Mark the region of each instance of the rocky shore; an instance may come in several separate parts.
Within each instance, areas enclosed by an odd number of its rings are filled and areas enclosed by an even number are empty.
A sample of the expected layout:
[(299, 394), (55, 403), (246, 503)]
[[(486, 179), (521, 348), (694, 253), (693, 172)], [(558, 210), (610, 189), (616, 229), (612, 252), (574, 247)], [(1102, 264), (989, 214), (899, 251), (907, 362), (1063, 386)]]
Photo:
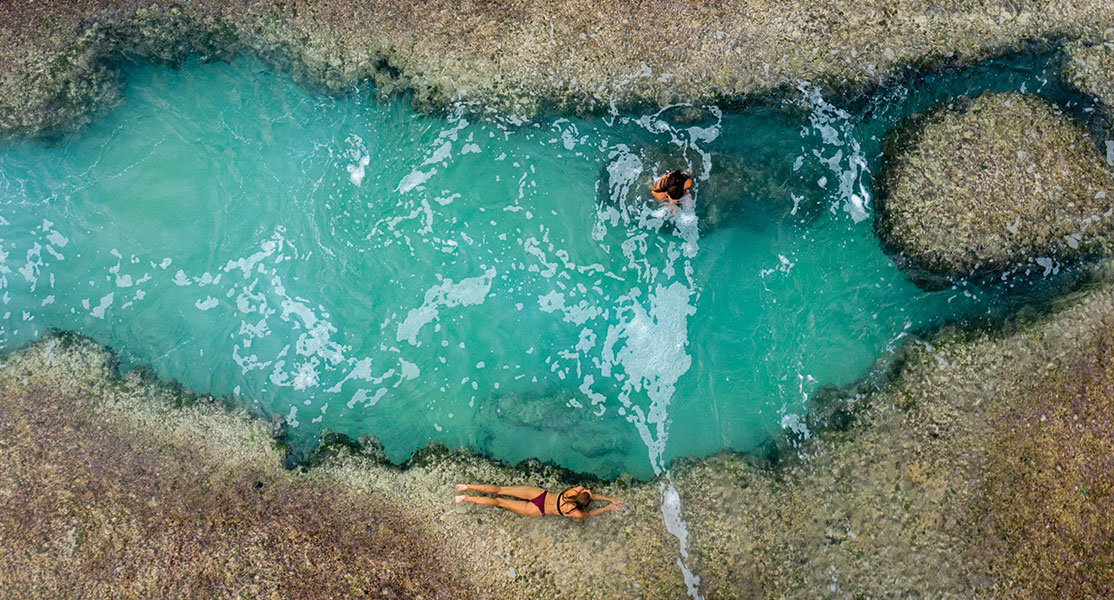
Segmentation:
[(118, 97), (115, 64), (136, 58), (173, 63), (192, 53), (215, 59), (239, 52), (251, 52), (305, 84), (336, 94), (371, 80), (382, 94), (408, 90), (419, 107), (442, 107), (459, 100), (514, 113), (528, 113), (546, 105), (576, 112), (605, 110), (615, 104), (730, 101), (807, 81), (835, 88), (880, 83), (900, 69), (949, 62), (971, 62), (1008, 49), (1066, 39), (1092, 39), (1114, 36), (1114, 6), (1103, 0), (1018, 4), (1002, 0), (977, 0), (932, 4), (908, 0), (846, 3), (841, 0), (785, 4), (749, 1), (686, 3), (668, 1), (592, 3), (586, 1), (432, 2), (419, 5), (397, 0), (315, 2), (310, 0), (189, 0), (169, 3), (146, 0), (14, 0), (0, 4), (0, 131), (31, 135), (69, 130)]
[(275, 597), (338, 598), (355, 592), (380, 597), (470, 597), (477, 591), (437, 544), (399, 501), (358, 494), (335, 483), (283, 469), (283, 453), (268, 423), (202, 398), (183, 395), (180, 389), (146, 381), (137, 372), (117, 379), (112, 352), (80, 336), (61, 335), (5, 357), (0, 372), (0, 539), (5, 549), (0, 558), (1, 595), (8, 598), (207, 597)]
[[(118, 375), (111, 351), (81, 336), (60, 335), (8, 354), (0, 364), (0, 582), (13, 597), (213, 597), (684, 598), (678, 541), (662, 521), (662, 480), (595, 482), (597, 490), (626, 499), (629, 509), (584, 523), (528, 518), (450, 501), (456, 481), (541, 485), (555, 491), (569, 484), (570, 473), (532, 463), (515, 467), (461, 451), (427, 447), (402, 467), (385, 462), (373, 446), (334, 438), (306, 465), (290, 470), (275, 426), (242, 410), (133, 373)], [(1046, 314), (1015, 318), (998, 331), (946, 330), (908, 344), (892, 379), (834, 400), (851, 419), (840, 427), (823, 429), (772, 465), (728, 453), (676, 462), (672, 470), (688, 532), (688, 558), (706, 598), (927, 597), (1099, 598), (1114, 595), (1114, 361), (1114, 274), (1102, 263), (1091, 286), (1063, 298)], [(118, 97), (115, 65), (130, 58), (175, 63), (196, 54), (215, 59), (250, 51), (304, 83), (336, 94), (371, 79), (382, 94), (410, 90), (417, 105), (440, 108), (460, 99), (515, 113), (550, 105), (567, 110), (601, 110), (617, 103), (732, 100), (807, 79), (834, 86), (878, 83), (901, 68), (970, 60), (1026, 44), (1068, 41), (1065, 75), (1112, 107), (1108, 40), (1114, 36), (1114, 4), (1097, 1), (1025, 5), (990, 0), (936, 5), (916, 2), (710, 3), (463, 3), (348, 2), (205, 0), (158, 5), (144, 0), (13, 1), (0, 4), (0, 132), (36, 137), (77, 128)], [(1000, 231), (1069, 214), (1081, 219), (1109, 205), (1114, 189), (1101, 197), (1114, 157), (1053, 109), (1029, 98), (990, 96), (930, 118), (924, 134), (962, 157), (952, 174), (937, 154), (919, 170), (897, 157), (885, 201), (892, 216), (894, 197), (964, 199), (931, 180), (996, 189), (997, 199), (962, 235), (997, 235), (999, 250), (918, 265), (938, 274), (1012, 263), (1035, 243), (1070, 256), (1074, 232), (1049, 227), (1017, 247)], [(1053, 204), (1009, 200), (1027, 185), (1028, 163), (1042, 156), (1040, 192), (1055, 191)], [(889, 240), (935, 233), (923, 219)], [(1006, 168), (982, 169), (981, 155), (1007, 161)], [(923, 255), (941, 257), (949, 242), (935, 242)], [(903, 192), (911, 176), (927, 179)]]
[[(536, 598), (684, 597), (685, 585), (677, 565), (678, 543), (662, 522), (660, 481), (595, 482), (596, 490), (625, 498), (630, 509), (586, 522), (520, 518), (502, 511), (452, 503), (452, 484), (463, 480), (564, 488), (570, 474), (534, 463), (514, 467), (472, 454), (427, 447), (401, 468), (383, 461), (373, 445), (331, 440), (307, 467), (284, 471), (282, 451), (266, 421), (132, 373), (118, 379), (109, 350), (76, 335), (44, 340), (4, 358), (0, 374), (0, 535), (10, 550), (0, 561), (0, 578), (30, 595), (80, 593), (95, 597), (172, 593), (265, 596), (275, 593), (324, 598), (343, 588), (358, 596)], [(688, 529), (689, 565), (698, 575), (706, 598), (925, 597), (1101, 597), (1114, 586), (1114, 493), (1108, 457), (1114, 454), (1113, 362), (1114, 284), (1103, 274), (1097, 284), (1060, 303), (1048, 317), (1010, 323), (1004, 333), (951, 330), (911, 345), (894, 380), (857, 397), (851, 426), (822, 432), (774, 467), (729, 453), (677, 462), (672, 469)]]
[(1114, 176), (1086, 130), (1063, 111), (1033, 95), (986, 94), (973, 100), (956, 102), (919, 117), (893, 135), (887, 146), (887, 160), (880, 178), (875, 225), (880, 237), (897, 251), (896, 260), (923, 282), (937, 276), (940, 288), (949, 284), (949, 278), (1021, 268), (1043, 270), (1055, 261), (1066, 261), (1099, 251), (1107, 245), (1114, 217)]
[(1068, 44), (1066, 48), (1068, 60), (1064, 70), (1064, 76), (1083, 92), (1095, 95), (1106, 107), (1114, 107), (1114, 35), (1107, 35), (1102, 37), (1078, 40)]

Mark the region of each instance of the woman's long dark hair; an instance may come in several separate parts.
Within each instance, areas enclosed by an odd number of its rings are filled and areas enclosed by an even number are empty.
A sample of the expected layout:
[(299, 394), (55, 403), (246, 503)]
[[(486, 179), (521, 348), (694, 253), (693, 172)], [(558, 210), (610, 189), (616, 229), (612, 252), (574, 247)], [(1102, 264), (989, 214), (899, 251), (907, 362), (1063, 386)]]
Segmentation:
[(685, 192), (684, 186), (686, 181), (692, 178), (690, 175), (681, 170), (674, 170), (666, 175), (659, 187), (653, 190), (659, 192), (666, 192), (671, 199), (678, 200), (684, 196)]
[(558, 506), (559, 512), (565, 513), (561, 510), (561, 504), (566, 502), (574, 504), (576, 509), (583, 509), (589, 506), (591, 500), (591, 496), (589, 492), (585, 490), (580, 491), (574, 496), (570, 497), (566, 497), (565, 493), (574, 488), (570, 487), (562, 491), (558, 497)]

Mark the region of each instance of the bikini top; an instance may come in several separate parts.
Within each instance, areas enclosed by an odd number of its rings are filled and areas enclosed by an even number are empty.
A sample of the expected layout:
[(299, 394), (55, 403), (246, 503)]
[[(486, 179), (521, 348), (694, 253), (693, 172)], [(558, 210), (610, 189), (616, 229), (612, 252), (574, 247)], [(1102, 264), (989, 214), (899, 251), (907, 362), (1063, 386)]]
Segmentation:
[(557, 495), (556, 503), (557, 511), (560, 516), (566, 516), (564, 512), (561, 509), (561, 505), (564, 498), (564, 494), (568, 491), (572, 489), (572, 487), (568, 487)]

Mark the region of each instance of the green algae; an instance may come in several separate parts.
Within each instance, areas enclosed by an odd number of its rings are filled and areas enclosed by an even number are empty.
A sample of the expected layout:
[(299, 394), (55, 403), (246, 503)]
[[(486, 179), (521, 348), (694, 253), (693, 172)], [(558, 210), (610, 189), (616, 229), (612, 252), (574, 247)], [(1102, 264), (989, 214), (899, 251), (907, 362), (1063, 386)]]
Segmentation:
[(1032, 269), (1035, 256), (1046, 262), (1063, 261), (1103, 248), (1114, 202), (1114, 177), (1096, 149), (1097, 144), (1071, 118), (1033, 96), (987, 94), (968, 102), (961, 102), (942, 107), (902, 130), (901, 148), (891, 147), (879, 201), (878, 232), (916, 269), (943, 276), (962, 276), (973, 272), (996, 273), (1019, 267)]
[[(856, 2), (853, 8), (839, 0), (783, 6), (760, 2), (720, 2), (679, 6), (619, 2), (593, 8), (582, 1), (451, 5), (440, 1), (417, 9), (403, 1), (344, 2), (216, 0), (163, 4), (143, 0), (62, 2), (9, 2), (0, 13), (0, 32), (5, 42), (0, 63), (6, 65), (0, 97), (0, 130), (32, 135), (88, 122), (87, 112), (111, 97), (111, 63), (122, 55), (176, 60), (186, 51), (219, 58), (240, 50), (251, 52), (305, 84), (334, 93), (345, 92), (367, 80), (389, 94), (408, 90), (419, 107), (444, 107), (460, 100), (498, 107), (502, 112), (531, 113), (546, 105), (573, 112), (605, 111), (614, 106), (665, 105), (677, 102), (726, 102), (741, 96), (794, 87), (803, 78), (830, 90), (885, 82), (902, 68), (932, 68), (955, 61), (968, 63), (1057, 39), (1094, 38), (1114, 29), (1114, 13), (1107, 2), (1035, 3), (1020, 7), (1008, 2), (989, 0), (953, 3), (943, 7), (916, 2)], [(81, 67), (44, 74), (41, 67), (61, 59)], [(656, 11), (680, 11), (675, 19), (646, 19)], [(43, 21), (51, 23), (50, 35), (39, 35)]]

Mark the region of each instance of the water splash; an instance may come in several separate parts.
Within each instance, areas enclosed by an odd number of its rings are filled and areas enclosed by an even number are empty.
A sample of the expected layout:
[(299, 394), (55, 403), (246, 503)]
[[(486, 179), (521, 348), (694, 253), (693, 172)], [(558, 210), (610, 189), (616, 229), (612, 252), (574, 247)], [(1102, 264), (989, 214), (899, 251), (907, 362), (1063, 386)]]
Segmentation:
[[(854, 131), (854, 125), (850, 114), (826, 101), (817, 87), (802, 81), (797, 85), (803, 101), (811, 110), (809, 117), (811, 129), (821, 137), (821, 144), (809, 150), (814, 158), (828, 167), (836, 182), (836, 192), (841, 202), (840, 208), (856, 223), (866, 220), (870, 215), (869, 171), (866, 158)], [(820, 177), (815, 184), (827, 190), (830, 183), (826, 177)], [(807, 128), (802, 131), (802, 138), (810, 134)], [(834, 203), (831, 210), (836, 210)]]

